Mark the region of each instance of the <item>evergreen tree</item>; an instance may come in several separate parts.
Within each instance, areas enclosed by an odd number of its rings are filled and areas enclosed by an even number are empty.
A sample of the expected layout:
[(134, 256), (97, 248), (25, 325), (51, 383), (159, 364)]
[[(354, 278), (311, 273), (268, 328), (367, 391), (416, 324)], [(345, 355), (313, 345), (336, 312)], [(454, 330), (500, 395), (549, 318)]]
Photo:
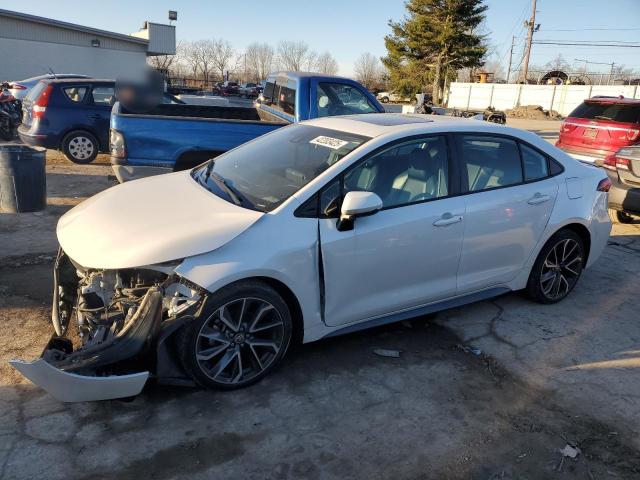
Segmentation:
[(397, 90), (414, 93), (431, 80), (433, 89), (432, 93), (434, 103), (440, 103), (440, 90), (445, 72), (452, 72), (465, 67), (472, 68), (481, 66), (487, 48), (484, 44), (484, 36), (475, 32), (484, 19), (484, 13), (488, 7), (480, 0), (409, 0), (405, 3), (409, 15), (399, 22), (389, 21), (392, 33), (384, 38), (388, 54), (382, 61), (389, 71), (392, 84)]

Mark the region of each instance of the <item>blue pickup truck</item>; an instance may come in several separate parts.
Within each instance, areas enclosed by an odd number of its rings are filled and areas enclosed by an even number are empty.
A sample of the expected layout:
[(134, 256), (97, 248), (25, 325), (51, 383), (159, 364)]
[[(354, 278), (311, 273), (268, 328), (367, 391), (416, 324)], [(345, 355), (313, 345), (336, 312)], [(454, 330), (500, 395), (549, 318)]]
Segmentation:
[(118, 102), (114, 105), (111, 117), (110, 143), (111, 161), (114, 172), (120, 182), (151, 175), (188, 169), (250, 140), (287, 124), (320, 117), (341, 115), (384, 112), (383, 106), (360, 83), (340, 77), (297, 72), (279, 72), (268, 76), (264, 91), (253, 107), (242, 107), (195, 105), (159, 105), (153, 110), (142, 115), (127, 112)]

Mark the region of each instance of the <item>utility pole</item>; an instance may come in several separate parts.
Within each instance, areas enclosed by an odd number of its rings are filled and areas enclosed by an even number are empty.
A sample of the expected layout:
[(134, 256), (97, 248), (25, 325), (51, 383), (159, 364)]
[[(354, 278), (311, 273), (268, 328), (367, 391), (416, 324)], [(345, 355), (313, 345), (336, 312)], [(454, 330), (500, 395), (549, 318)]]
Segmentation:
[(608, 85), (610, 84), (613, 77), (614, 71), (614, 69), (615, 63), (612, 62), (609, 76), (607, 84)]
[(525, 56), (523, 64), (523, 81), (527, 84), (527, 79), (529, 63), (530, 56), (533, 36), (534, 31), (536, 31), (540, 26), (536, 27), (535, 23), (536, 9), (536, 0), (532, 0), (532, 14), (530, 20), (524, 23), (528, 27), (528, 31), (526, 47)]
[(512, 36), (512, 42), (510, 51), (510, 55), (508, 67), (507, 76), (506, 82), (509, 83), (510, 76), (511, 70), (513, 53), (515, 42), (515, 36)]

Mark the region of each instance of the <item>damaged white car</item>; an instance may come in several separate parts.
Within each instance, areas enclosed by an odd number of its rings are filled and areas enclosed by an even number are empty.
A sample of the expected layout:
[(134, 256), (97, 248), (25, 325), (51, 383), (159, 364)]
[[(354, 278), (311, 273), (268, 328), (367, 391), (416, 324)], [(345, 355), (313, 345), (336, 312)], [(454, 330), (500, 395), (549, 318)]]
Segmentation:
[(52, 318), (55, 331), (41, 358), (31, 362), (15, 360), (11, 363), (32, 381), (63, 401), (86, 401), (138, 395), (147, 380), (229, 389), (245, 386), (264, 377), (278, 365), (293, 342), (305, 342), (388, 323), (525, 288), (534, 300), (549, 304), (564, 299), (575, 286), (584, 268), (593, 263), (604, 249), (611, 227), (607, 211), (607, 193), (610, 183), (601, 170), (580, 164), (534, 134), (487, 123), (441, 117), (374, 114), (320, 119), (284, 127), (233, 150), (190, 171), (152, 177), (116, 186), (80, 204), (62, 217), (56, 229), (61, 248), (56, 262)]

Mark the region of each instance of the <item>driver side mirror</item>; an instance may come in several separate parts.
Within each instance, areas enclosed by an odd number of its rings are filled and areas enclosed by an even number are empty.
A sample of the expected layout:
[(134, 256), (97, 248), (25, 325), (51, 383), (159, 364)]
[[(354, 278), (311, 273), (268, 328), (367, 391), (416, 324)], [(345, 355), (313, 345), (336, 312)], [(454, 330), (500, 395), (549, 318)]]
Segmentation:
[(345, 231), (352, 230), (354, 226), (354, 222), (357, 217), (372, 215), (381, 209), (383, 205), (381, 198), (376, 194), (372, 192), (362, 191), (350, 191), (345, 196), (342, 203), (340, 218), (337, 223), (337, 227), (339, 231)]

